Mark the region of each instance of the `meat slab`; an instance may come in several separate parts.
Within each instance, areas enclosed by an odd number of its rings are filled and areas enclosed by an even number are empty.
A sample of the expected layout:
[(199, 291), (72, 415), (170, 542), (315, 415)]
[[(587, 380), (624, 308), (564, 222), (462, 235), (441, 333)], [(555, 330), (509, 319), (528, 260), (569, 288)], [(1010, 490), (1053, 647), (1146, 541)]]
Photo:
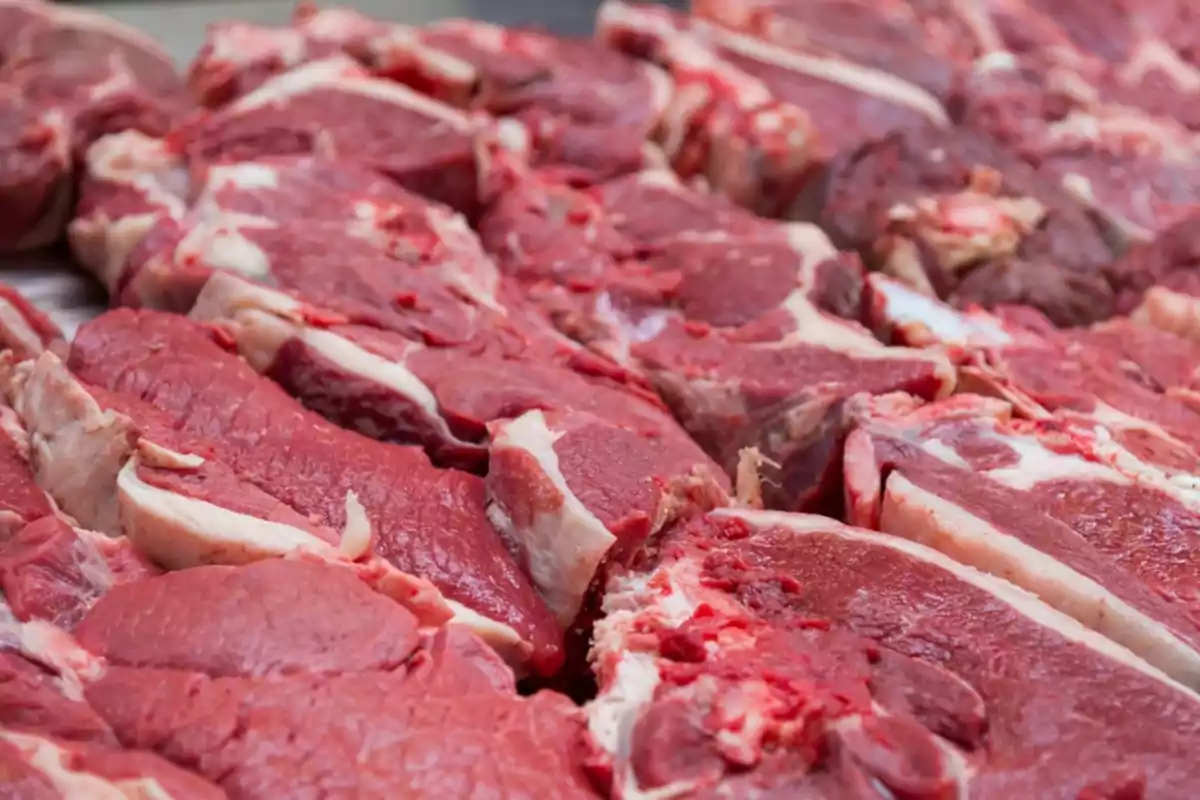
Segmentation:
[(943, 403), (911, 409), (904, 398), (885, 398), (863, 412), (863, 422), (847, 440), (846, 473), (849, 516), (858, 523), (934, 546), (962, 562), (1004, 576), (1131, 649), (1190, 686), (1200, 685), (1195, 576), (1187, 544), (1200, 522), (1196, 493), (1142, 472), (1130, 475), (1110, 462), (1111, 448), (1093, 445), (1094, 429), (1056, 420), (1032, 423), (1012, 422), (1006, 405), (967, 395)]
[[(667, 789), (696, 796), (792, 796), (821, 797), (878, 796), (880, 785), (892, 794), (917, 797), (1071, 797), (1123, 792), (1168, 797), (1197, 778), (1187, 753), (1200, 709), (1196, 695), (1137, 657), (1002, 580), (988, 577), (922, 545), (813, 516), (720, 510), (683, 528), (665, 544), (659, 562), (613, 583), (592, 654), (602, 687), (588, 714), (598, 744), (616, 756), (616, 782), (629, 795)], [(1147, 728), (1144, 714), (1164, 723)]]
[(1079, 325), (1112, 315), (1114, 299), (1104, 272), (1112, 257), (1109, 247), (1083, 209), (1052, 180), (1041, 177), (1015, 154), (982, 137), (925, 125), (889, 135), (846, 153), (833, 169), (822, 221), (834, 240), (861, 253), (867, 264), (925, 293), (963, 304), (993, 305), (1023, 303), (1039, 309), (1058, 325)]
[(183, 106), (183, 85), (166, 54), (155, 43), (136, 31), (90, 11), (28, 0), (5, 0), (0, 6), (4, 35), (0, 49), (1, 147), (5, 167), (0, 175), (0, 251), (22, 250), (50, 243), (59, 237), (72, 213), (75, 165), (88, 146), (105, 133), (128, 129), (164, 134)]
[(1200, 20), (1184, 2), (1107, 0), (696, 0), (687, 12), (623, 2), (602, 3), (593, 39), (455, 18), (417, 27), (304, 4), (277, 28), (230, 21), (211, 28), (182, 85), (153, 44), (91, 14), (27, 0), (0, 0), (1, 251), (41, 245), (66, 230), (72, 254), (120, 306), (83, 325), (70, 341), (25, 297), (0, 289), (0, 796), (70, 798), (710, 798), (1192, 800), (1200, 793), (1200, 349), (1197, 270)]
[[(302, 552), (344, 564), (366, 558), (361, 567), (384, 592), (412, 605), (433, 622), (455, 617), (480, 630), (517, 661), (552, 670), (558, 658), (557, 627), (513, 562), (486, 516), (483, 480), (460, 472), (435, 470), (420, 450), (379, 443), (335, 427), (305, 409), (235, 356), (222, 349), (209, 332), (183, 318), (144, 312), (115, 312), (88, 325), (76, 339), (68, 362), (78, 375), (70, 375), (52, 354), (16, 367), (7, 387), (20, 414), (41, 446), (36, 462), (40, 482), (72, 515), (103, 531), (122, 533), (161, 564), (176, 568), (211, 562), (235, 563)], [(302, 428), (314, 451), (302, 452), (289, 445)], [(229, 397), (244, 397), (247, 404), (242, 412), (228, 404)], [(466, 569), (461, 559), (477, 557), (481, 566)], [(214, 383), (214, 369), (226, 376)], [(445, 556), (458, 547), (452, 563)]]
[[(768, 504), (790, 508), (821, 505), (835, 481), (837, 444), (842, 432), (841, 402), (856, 392), (884, 392), (901, 387), (930, 398), (953, 388), (953, 368), (939, 354), (887, 349), (851, 321), (833, 315), (858, 316), (860, 276), (855, 258), (838, 253), (814, 225), (767, 223), (718, 198), (693, 191), (656, 171), (622, 178), (582, 192), (534, 173), (515, 176), (513, 186), (480, 221), (481, 240), (496, 256), (501, 271), (528, 284), (560, 329), (648, 378), (687, 430), (729, 474), (736, 474), (746, 448), (758, 448), (764, 460)], [(744, 258), (755, 264), (755, 280), (745, 280)]]

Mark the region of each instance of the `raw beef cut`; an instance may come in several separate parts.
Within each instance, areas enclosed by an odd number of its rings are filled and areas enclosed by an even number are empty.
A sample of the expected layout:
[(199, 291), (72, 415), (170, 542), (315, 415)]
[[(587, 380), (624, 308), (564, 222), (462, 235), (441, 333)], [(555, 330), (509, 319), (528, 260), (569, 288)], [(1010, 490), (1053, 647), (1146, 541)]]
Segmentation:
[(1041, 310), (1059, 325), (1076, 325), (1111, 316), (1113, 299), (1104, 271), (1111, 258), (1110, 250), (1082, 207), (1050, 180), (1044, 179), (1012, 153), (981, 136), (924, 125), (886, 136), (842, 155), (831, 171), (828, 199), (821, 220), (837, 244), (859, 251), (868, 264), (927, 294), (939, 296), (957, 304), (1025, 303)]
[[(233, 799), (287, 793), (308, 798), (352, 789), (362, 797), (389, 797), (402, 782), (409, 797), (432, 797), (438, 792), (485, 791), (500, 797), (594, 797), (582, 766), (591, 748), (582, 713), (564, 698), (545, 691), (527, 699), (517, 696), (512, 672), (481, 642), (460, 628), (424, 629), (410, 613), (375, 592), (346, 569), (300, 560), (267, 560), (243, 567), (201, 566), (118, 587), (101, 599), (76, 629), (76, 636), (53, 643), (62, 678), (75, 681), (83, 699), (114, 732), (128, 759), (153, 752), (212, 781)], [(26, 636), (35, 657), (51, 656), (50, 647)]]
[[(768, 503), (792, 509), (822, 503), (836, 482), (836, 467), (842, 400), (858, 392), (890, 391), (902, 387), (931, 398), (953, 388), (953, 368), (938, 354), (885, 348), (855, 324), (829, 315), (828, 310), (856, 317), (859, 311), (859, 274), (856, 262), (838, 253), (816, 227), (803, 224), (786, 225), (762, 221), (713, 196), (690, 191), (661, 173), (649, 172), (620, 179), (580, 192), (534, 175), (522, 175), (480, 221), (483, 245), (495, 253), (501, 270), (531, 285), (531, 295), (546, 292), (546, 282), (557, 284), (540, 302), (563, 331), (648, 376), (687, 430), (731, 476), (744, 461), (742, 450), (757, 446), (764, 461)], [(755, 264), (755, 280), (746, 280), (745, 258)]]
[(504, 27), (455, 18), (410, 31), (398, 30), (391, 38), (374, 42), (373, 70), (450, 103), (520, 121), (530, 133), (533, 162), (563, 171), (575, 180), (590, 181), (618, 175), (661, 162), (662, 156), (652, 144), (673, 91), (670, 79), (655, 66), (627, 57), (591, 40), (555, 36), (536, 30)]
[(894, 341), (917, 345), (948, 346), (959, 367), (959, 388), (1007, 399), (1026, 418), (1071, 417), (1103, 425), (1115, 440), (1138, 457), (1172, 473), (1200, 473), (1200, 401), (1190, 389), (1196, 349), (1192, 342), (1154, 329), (1136, 327), (1134, 335), (1120, 333), (1121, 322), (1106, 323), (1094, 329), (1055, 331), (1046, 319), (1029, 308), (1012, 307), (993, 314), (977, 309), (959, 312), (876, 273), (869, 278), (872, 326)]
[(0, 176), (0, 251), (27, 249), (56, 240), (71, 214), (75, 160), (81, 157), (89, 144), (106, 133), (129, 129), (163, 134), (183, 106), (183, 87), (168, 57), (155, 43), (134, 30), (93, 12), (30, 0), (6, 0), (0, 4), (0, 18), (4, 31), (0, 49), (0, 97), (4, 97), (0, 142), (5, 164)]
[(33, 800), (68, 800), (72, 798), (121, 798), (141, 796), (173, 800), (224, 800), (226, 794), (208, 781), (177, 767), (149, 752), (121, 749), (83, 742), (66, 741), (46, 736), (0, 728), (0, 792), (5, 796)]
[[(42, 446), (35, 458), (40, 483), (76, 518), (99, 530), (122, 533), (157, 562), (174, 568), (209, 562), (241, 563), (263, 557), (305, 553), (350, 566), (433, 623), (452, 618), (477, 629), (519, 663), (552, 670), (558, 657), (554, 621), (506, 554), (486, 515), (483, 481), (459, 472), (435, 470), (419, 450), (376, 443), (333, 426), (310, 413), (217, 344), (204, 329), (178, 317), (115, 312), (83, 327), (70, 356), (83, 382), (68, 374), (51, 354), (19, 366), (6, 383), (20, 414)], [(292, 445), (300, 431), (311, 449), (296, 450)], [(229, 397), (243, 397), (243, 413), (228, 404)]]
[[(1200, 687), (1200, 622), (1197, 568), (1185, 543), (1200, 533), (1200, 494), (1143, 472), (1129, 476), (1111, 464), (1113, 445), (1095, 443), (1095, 428), (1066, 421), (1013, 422), (1006, 404), (964, 394), (946, 403), (920, 407), (907, 398), (883, 398), (861, 411), (862, 421), (847, 440), (845, 468), (849, 519), (859, 524), (928, 544), (967, 564), (1009, 579), (1133, 651), (1186, 684)], [(1124, 466), (1130, 459), (1113, 459)]]
[(1135, 322), (1200, 341), (1200, 213), (1187, 217), (1166, 230), (1153, 240), (1136, 246), (1112, 265), (1111, 271), (1117, 292), (1118, 311), (1130, 314)]
[(1015, 63), (1005, 54), (991, 61), (980, 62), (964, 84), (960, 101), (955, 104), (955, 119), (967, 127), (981, 131), (1010, 146), (1039, 169), (1057, 178), (1064, 188), (1092, 210), (1114, 242), (1121, 244), (1151, 238), (1197, 208), (1200, 196), (1195, 188), (1200, 171), (1196, 134), (1172, 116), (1155, 115), (1096, 95), (1094, 87), (1073, 73), (1050, 83), (1042, 70)]
[(946, 98), (954, 87), (956, 75), (967, 63), (961, 43), (955, 40), (940, 19), (923, 19), (907, 2), (893, 0), (697, 0), (691, 4), (692, 13), (698, 17), (797, 51), (814, 55), (832, 55), (860, 65), (891, 73), (920, 87), (940, 98)]
[[(197, 119), (172, 134), (191, 166), (228, 163), (275, 155), (312, 155), (341, 160), (374, 169), (409, 189), (472, 215), (479, 207), (476, 140), (492, 126), (488, 119), (474, 117), (395, 83), (371, 76), (350, 59), (338, 56), (309, 63), (276, 76), (230, 104)], [(516, 147), (524, 146), (524, 130), (520, 130)]]
[(191, 63), (187, 76), (188, 86), (199, 102), (206, 107), (217, 108), (247, 94), (275, 75), (306, 63), (338, 55), (347, 55), (361, 61), (369, 58), (372, 42), (401, 27), (370, 19), (348, 8), (319, 8), (301, 3), (295, 10), (291, 24), (285, 27), (266, 27), (239, 21), (224, 21), (209, 26), (204, 42)]
[(884, 790), (905, 797), (996, 797), (1174, 796), (1197, 779), (1190, 755), (1200, 705), (1196, 695), (1128, 652), (1019, 590), (920, 545), (811, 516), (719, 510), (669, 537), (658, 562), (611, 584), (593, 655), (602, 690), (587, 710), (597, 744), (615, 756), (616, 783), (629, 796), (658, 789), (704, 796), (877, 797)]
[(102, 137), (88, 150), (82, 166), (75, 214), (68, 227), (68, 240), (76, 261), (87, 270), (114, 296), (126, 282), (131, 258), (144, 237), (158, 225), (164, 226), (182, 219), (187, 210), (190, 182), (186, 165), (167, 140), (132, 130)]
[[(670, 71), (679, 58), (686, 58), (686, 69), (705, 69), (695, 51), (708, 52), (714, 60), (761, 83), (775, 99), (808, 113), (817, 132), (817, 160), (825, 161), (841, 148), (852, 148), (869, 139), (915, 124), (949, 125), (949, 118), (938, 98), (894, 75), (824, 54), (803, 54), (697, 20), (691, 20), (659, 7), (629, 4), (614, 0), (603, 5), (597, 22), (598, 36), (616, 48), (661, 63)], [(811, 196), (802, 192), (794, 197), (792, 209), (783, 208), (782, 215), (810, 219), (815, 213)], [(819, 175), (810, 177), (819, 190)]]
[(671, 82), (657, 67), (631, 59), (590, 40), (555, 36), (539, 30), (506, 28), (470, 20), (452, 19), (417, 28), (373, 21), (346, 9), (300, 9), (289, 27), (268, 28), (234, 22), (213, 27), (191, 68), (188, 80), (205, 104), (217, 108), (255, 88), (271, 76), (338, 53), (354, 58), (373, 74), (405, 85), (451, 105), (521, 121), (531, 135), (534, 158), (540, 163), (560, 167), (579, 179), (588, 180), (633, 171), (663, 158), (653, 143), (671, 93)]
[(494, 423), (487, 480), (491, 503), (489, 515), (517, 546), (522, 563), (552, 610), (565, 625), (575, 620), (593, 582), (603, 579), (609, 568), (636, 560), (645, 549), (654, 550), (657, 535), (682, 516), (728, 504), (729, 481), (692, 441), (680, 436), (666, 436), (615, 426), (605, 417), (575, 411), (546, 413), (532, 410), (513, 420)]

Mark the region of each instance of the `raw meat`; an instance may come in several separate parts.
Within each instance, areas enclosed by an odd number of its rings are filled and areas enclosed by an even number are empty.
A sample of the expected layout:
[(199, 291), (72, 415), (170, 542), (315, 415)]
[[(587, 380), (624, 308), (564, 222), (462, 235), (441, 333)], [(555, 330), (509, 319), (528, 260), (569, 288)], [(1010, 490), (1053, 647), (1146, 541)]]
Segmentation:
[(1197, 349), (1190, 341), (1148, 328), (1134, 328), (1135, 335), (1120, 334), (1120, 321), (1081, 331), (1057, 331), (1032, 309), (1014, 307), (993, 315), (975, 308), (960, 313), (877, 273), (869, 278), (873, 326), (896, 341), (919, 345), (949, 346), (959, 364), (959, 386), (1005, 399), (1027, 418), (1070, 417), (1103, 425), (1117, 442), (1141, 459), (1172, 473), (1200, 473), (1200, 401), (1183, 384), (1191, 385), (1189, 363)]
[(1096, 97), (1094, 87), (1072, 72), (1050, 81), (1042, 70), (1014, 63), (1004, 54), (991, 61), (981, 62), (964, 85), (961, 102), (956, 103), (956, 121), (987, 134), (1008, 145), (1045, 173), (1053, 176), (1103, 223), (1108, 236), (1119, 245), (1151, 238), (1197, 208), (1200, 198), (1195, 188), (1200, 170), (1196, 134), (1173, 117), (1153, 115), (1128, 105)]
[[(475, 153), (477, 138), (485, 133), (491, 124), (390, 81), (374, 78), (348, 58), (339, 56), (312, 62), (273, 77), (248, 94), (172, 133), (191, 166), (235, 162), (276, 155), (312, 155), (341, 160), (373, 169), (413, 191), (445, 203), (469, 215), (478, 211), (478, 173)], [(524, 146), (524, 131), (515, 146)]]
[(223, 800), (227, 795), (214, 785), (148, 752), (115, 748), (84, 742), (59, 740), (51, 737), (0, 728), (0, 792), (6, 796), (32, 800), (66, 800), (73, 798), (118, 799), (135, 796), (150, 796), (164, 800)]
[[(40, 483), (75, 517), (100, 530), (124, 533), (138, 547), (164, 566), (181, 567), (214, 561), (232, 563), (301, 552), (349, 565), (434, 623), (453, 618), (479, 630), (517, 662), (552, 671), (558, 658), (557, 631), (548, 613), (511, 561), (485, 515), (483, 481), (459, 472), (435, 470), (419, 450), (377, 443), (335, 427), (308, 412), (234, 356), (221, 349), (206, 330), (182, 318), (115, 311), (81, 328), (70, 358), (82, 381), (68, 374), (51, 354), (18, 367), (7, 384), (18, 410), (41, 446), (35, 458)], [(300, 451), (291, 446), (301, 430), (311, 449)], [(245, 414), (229, 406), (229, 397), (242, 397)]]
[(4, 109), (0, 150), (4, 155), (4, 168), (0, 176), (0, 251), (28, 249), (54, 241), (61, 234), (71, 212), (75, 160), (81, 157), (89, 144), (106, 133), (128, 129), (163, 134), (182, 107), (183, 87), (168, 57), (156, 44), (134, 30), (93, 12), (30, 0), (4, 0), (0, 7), (4, 43), (0, 44), (0, 95)]
[(946, 98), (954, 87), (957, 74), (966, 64), (962, 47), (945, 29), (945, 23), (937, 19), (925, 19), (907, 3), (894, 0), (742, 0), (698, 0), (692, 3), (692, 13), (698, 17), (797, 51), (814, 55), (832, 55), (860, 65), (891, 73), (920, 87), (940, 98)]
[[(878, 797), (883, 790), (904, 797), (1062, 797), (1132, 795), (1171, 796), (1197, 779), (1189, 753), (1200, 707), (1196, 696), (1137, 657), (1001, 580), (988, 577), (921, 545), (812, 516), (720, 510), (685, 527), (665, 543), (662, 558), (646, 570), (612, 582), (593, 655), (602, 690), (587, 712), (598, 744), (616, 757), (616, 783), (628, 795), (666, 788), (699, 796)], [(1148, 716), (1164, 724), (1144, 725)]]
[(869, 266), (883, 271), (922, 292), (962, 304), (1025, 303), (1043, 311), (1058, 325), (1079, 325), (1112, 315), (1113, 297), (1104, 272), (1112, 253), (1081, 207), (1052, 181), (1042, 178), (1015, 155), (983, 137), (964, 132), (925, 126), (891, 134), (844, 154), (831, 171), (829, 195), (821, 220), (837, 244), (859, 251)]
[[(838, 253), (815, 227), (803, 224), (786, 225), (762, 221), (713, 196), (690, 191), (658, 172), (626, 177), (580, 192), (533, 175), (522, 175), (480, 222), (481, 241), (496, 254), (500, 269), (542, 291), (547, 280), (560, 285), (541, 302), (562, 330), (647, 376), (689, 432), (731, 476), (744, 462), (743, 449), (760, 448), (769, 505), (796, 509), (826, 503), (835, 479), (842, 401), (856, 392), (891, 391), (901, 386), (929, 398), (948, 392), (953, 384), (953, 367), (937, 354), (884, 348), (858, 326), (825, 313), (830, 310), (856, 317), (859, 311), (859, 274), (856, 262)], [(744, 257), (756, 263), (755, 280), (745, 280)]]
[(301, 3), (296, 9), (290, 26), (269, 28), (239, 21), (220, 22), (209, 27), (203, 44), (190, 65), (187, 77), (188, 86), (200, 103), (211, 108), (220, 107), (250, 92), (275, 75), (306, 63), (338, 55), (347, 55), (362, 61), (370, 57), (371, 42), (401, 27), (371, 20), (348, 8), (318, 8)]
[(653, 65), (632, 59), (589, 40), (555, 36), (536, 30), (503, 27), (455, 18), (410, 31), (400, 30), (375, 44), (374, 70), (453, 104), (520, 121), (530, 133), (533, 162), (561, 170), (575, 180), (590, 181), (615, 176), (663, 161), (652, 143), (673, 91), (670, 79)]
[[(63, 676), (78, 682), (84, 700), (128, 748), (123, 757), (161, 763), (149, 750), (212, 781), (232, 798), (261, 797), (280, 792), (305, 798), (349, 791), (363, 797), (389, 797), (402, 782), (409, 797), (431, 797), (440, 792), (485, 791), (500, 797), (594, 797), (580, 764), (591, 749), (582, 713), (564, 698), (545, 691), (530, 698), (517, 697), (512, 672), (478, 640), (461, 629), (421, 630), (415, 617), (371, 589), (347, 570), (307, 561), (269, 560), (246, 566), (201, 566), (127, 585), (107, 593), (76, 629), (76, 639), (56, 642)], [(31, 638), (28, 643), (40, 656), (51, 653)], [(444, 750), (444, 734), (454, 737), (454, 753)]]
[[(662, 63), (669, 71), (675, 67), (705, 71), (698, 52), (761, 83), (774, 99), (808, 114), (817, 132), (816, 161), (826, 161), (840, 148), (853, 148), (872, 138), (916, 124), (949, 125), (947, 112), (936, 97), (896, 76), (824, 54), (802, 54), (698, 20), (690, 20), (665, 8), (611, 1), (602, 6), (597, 23), (598, 35), (616, 48)], [(791, 208), (777, 204), (776, 213), (808, 220), (816, 213), (809, 194), (795, 193)], [(808, 176), (819, 190), (819, 177)]]
[(402, 83), (451, 105), (521, 121), (530, 134), (534, 159), (539, 163), (558, 166), (583, 181), (615, 175), (661, 161), (662, 155), (653, 144), (671, 92), (671, 81), (654, 66), (626, 57), (591, 41), (552, 35), (539, 30), (505, 28), (471, 20), (449, 19), (421, 28), (375, 22), (346, 9), (299, 9), (290, 27), (267, 28), (235, 22), (214, 26), (190, 70), (189, 81), (206, 105), (219, 107), (259, 86), (273, 75), (338, 53), (352, 57), (375, 75)]
[(846, 441), (846, 467), (848, 517), (856, 523), (931, 545), (961, 562), (1005, 577), (1135, 652), (1189, 686), (1200, 686), (1200, 621), (1196, 580), (1197, 570), (1186, 543), (1200, 532), (1200, 494), (1142, 472), (1131, 476), (1104, 462), (1114, 458), (1112, 444), (1095, 445), (1096, 429), (1066, 421), (1012, 422), (1007, 405), (967, 394), (944, 403), (919, 408), (907, 398), (884, 398), (861, 411), (862, 421)]
[(1200, 341), (1200, 214), (1187, 217), (1163, 232), (1152, 241), (1136, 246), (1112, 266), (1113, 280), (1118, 292), (1117, 297), (1118, 311), (1130, 314), (1135, 322)]

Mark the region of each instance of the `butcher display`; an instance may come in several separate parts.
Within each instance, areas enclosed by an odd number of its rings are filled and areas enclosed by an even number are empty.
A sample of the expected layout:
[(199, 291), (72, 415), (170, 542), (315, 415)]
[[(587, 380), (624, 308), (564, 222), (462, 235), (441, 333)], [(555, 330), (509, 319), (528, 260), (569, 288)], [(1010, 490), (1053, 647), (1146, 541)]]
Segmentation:
[(152, 41), (99, 15), (34, 0), (0, 1), (0, 251), (62, 244), (113, 306), (82, 322), (0, 285), (0, 797), (123, 800), (429, 799), (1195, 800), (1200, 794), (1200, 200), (1200, 19), (1186, 4), (1025, 0), (696, 0), (689, 5), (603, 2), (591, 38), (456, 18), (417, 26), (304, 3), (281, 25), (226, 20), (210, 28), (188, 69), (177, 72)]

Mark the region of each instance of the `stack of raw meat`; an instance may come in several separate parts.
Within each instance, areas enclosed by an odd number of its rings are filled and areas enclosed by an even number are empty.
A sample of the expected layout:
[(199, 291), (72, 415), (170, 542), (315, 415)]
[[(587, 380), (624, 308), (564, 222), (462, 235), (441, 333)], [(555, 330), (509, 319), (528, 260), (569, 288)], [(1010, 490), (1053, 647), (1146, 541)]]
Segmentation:
[(81, 326), (71, 341), (18, 294), (0, 292), (0, 795), (36, 798), (1063, 798), (1117, 800), (1200, 797), (1200, 214), (1197, 210), (1200, 52), (1188, 3), (874, 0), (696, 0), (689, 16), (657, 6), (605, 3), (592, 41), (455, 19), (417, 29), (303, 6), (289, 26), (217, 25), (180, 84), (150, 44), (108, 22), (24, 0), (1, 1), (0, 75), (21, 132), (0, 144), (5, 245), (23, 247), (62, 235), (119, 307)]

